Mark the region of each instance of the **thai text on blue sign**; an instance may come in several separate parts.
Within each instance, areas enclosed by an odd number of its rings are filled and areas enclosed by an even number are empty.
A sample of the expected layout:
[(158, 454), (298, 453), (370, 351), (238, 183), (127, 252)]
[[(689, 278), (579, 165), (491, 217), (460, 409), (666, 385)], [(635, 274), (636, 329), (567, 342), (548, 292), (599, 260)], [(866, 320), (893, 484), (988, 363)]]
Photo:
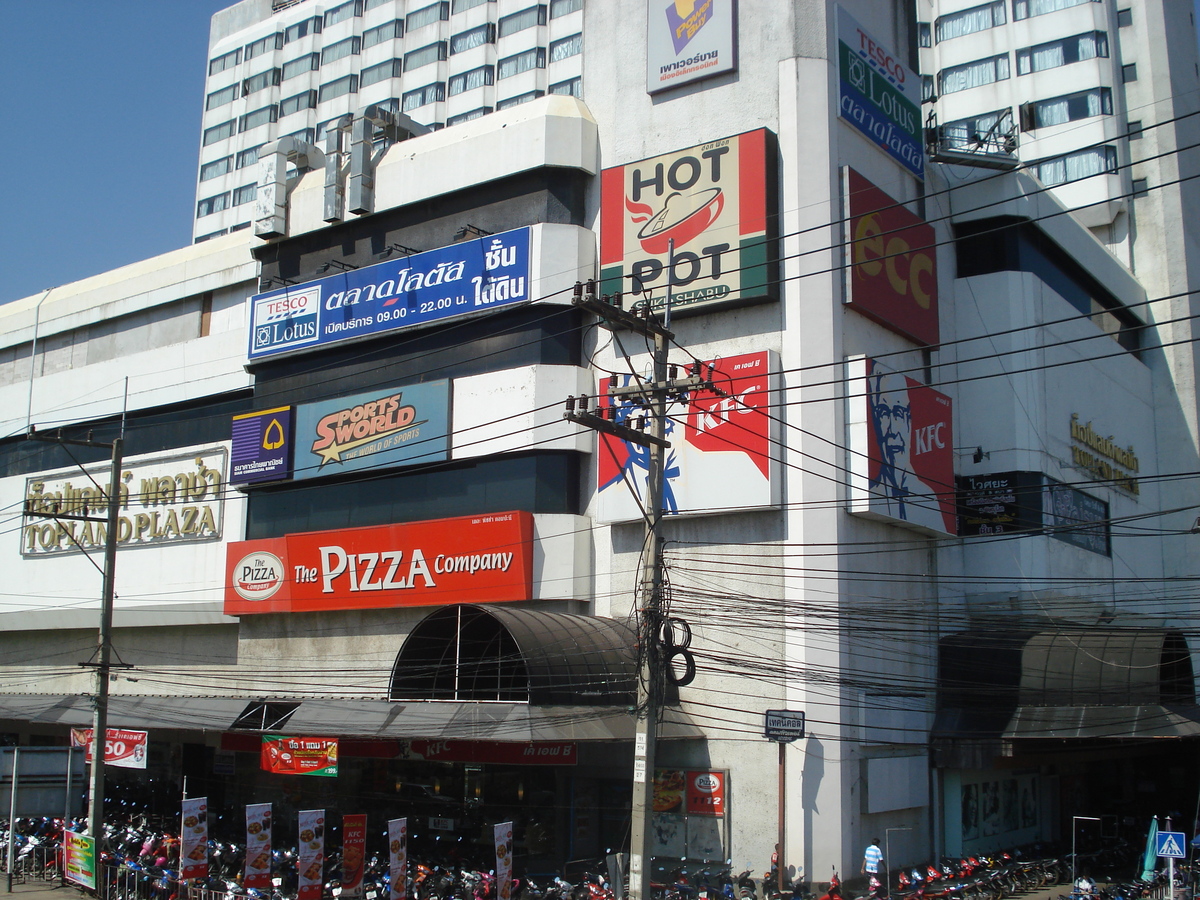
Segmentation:
[(919, 77), (907, 69), (892, 50), (872, 37), (842, 8), (838, 7), (839, 72), (840, 76), (839, 115), (920, 179), (924, 174), (924, 158)]
[(436, 322), (530, 300), (530, 230), (525, 228), (448, 246), (250, 297), (248, 357), (252, 360), (299, 350), (310, 350), (338, 342)]

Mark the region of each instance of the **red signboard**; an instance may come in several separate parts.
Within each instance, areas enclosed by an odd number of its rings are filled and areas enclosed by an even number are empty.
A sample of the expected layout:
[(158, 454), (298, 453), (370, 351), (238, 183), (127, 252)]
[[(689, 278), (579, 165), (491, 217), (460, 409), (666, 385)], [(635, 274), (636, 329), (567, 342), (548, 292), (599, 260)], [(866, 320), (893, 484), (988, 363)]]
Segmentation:
[(724, 771), (687, 771), (686, 776), (686, 809), (689, 814), (721, 817), (725, 816), (726, 800), (726, 779)]
[(529, 600), (532, 592), (533, 518), (530, 512), (511, 512), (393, 525), (288, 535), (282, 538), (233, 543), (228, 546), (224, 611), (226, 615), (428, 606), (475, 602), (501, 602)]
[[(114, 728), (107, 728), (106, 732), (105, 751), (105, 764), (118, 767), (146, 769), (148, 743), (148, 733), (143, 731), (133, 731)], [(91, 728), (71, 728), (71, 742), (73, 747), (86, 747), (86, 763), (91, 764), (93, 757)]]
[(400, 754), (404, 759), (448, 762), (483, 763), (511, 765), (576, 765), (578, 756), (576, 743), (571, 742), (548, 742), (508, 743), (477, 741), (431, 740), (419, 739), (403, 742)]
[(286, 737), (266, 735), (262, 738), (260, 765), (263, 770), (278, 774), (313, 775), (335, 777), (338, 773), (338, 739), (311, 737)]
[(367, 818), (366, 814), (343, 815), (342, 896), (354, 898), (361, 897), (363, 892), (363, 884)]
[(934, 229), (854, 170), (846, 168), (846, 196), (849, 224), (850, 279), (849, 306), (892, 330), (923, 344), (939, 343), (938, 294), (936, 259), (936, 239)]

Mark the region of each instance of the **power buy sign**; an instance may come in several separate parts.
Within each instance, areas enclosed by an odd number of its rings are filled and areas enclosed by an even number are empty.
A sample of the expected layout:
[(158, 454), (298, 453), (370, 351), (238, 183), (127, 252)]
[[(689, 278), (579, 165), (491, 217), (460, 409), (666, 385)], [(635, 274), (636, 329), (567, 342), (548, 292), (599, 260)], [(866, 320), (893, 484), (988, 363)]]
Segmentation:
[(840, 5), (837, 9), (839, 71), (840, 77), (839, 115), (918, 178), (924, 178), (924, 152), (920, 110), (921, 96), (919, 76), (907, 69), (891, 49), (870, 35)]

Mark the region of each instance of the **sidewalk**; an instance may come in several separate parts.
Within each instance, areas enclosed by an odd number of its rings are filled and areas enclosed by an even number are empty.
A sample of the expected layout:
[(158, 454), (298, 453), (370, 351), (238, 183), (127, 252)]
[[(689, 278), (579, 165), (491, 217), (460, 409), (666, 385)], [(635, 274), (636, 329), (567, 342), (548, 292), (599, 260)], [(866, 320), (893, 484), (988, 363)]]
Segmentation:
[[(38, 879), (32, 879), (23, 882), (15, 879), (12, 885), (12, 894), (39, 894), (46, 900), (74, 900), (85, 895), (90, 896), (80, 888), (72, 883), (62, 886), (57, 882), (50, 882)], [(8, 878), (7, 874), (0, 873), (0, 896), (8, 893)]]

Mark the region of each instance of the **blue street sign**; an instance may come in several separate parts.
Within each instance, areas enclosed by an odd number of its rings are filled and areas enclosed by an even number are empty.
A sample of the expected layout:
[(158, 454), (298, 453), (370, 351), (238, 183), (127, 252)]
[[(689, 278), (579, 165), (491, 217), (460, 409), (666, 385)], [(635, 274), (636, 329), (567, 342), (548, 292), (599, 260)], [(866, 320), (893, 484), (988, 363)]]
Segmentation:
[(1183, 832), (1163, 832), (1159, 831), (1156, 837), (1156, 853), (1158, 857), (1181, 859), (1186, 857), (1185, 849), (1187, 842)]

